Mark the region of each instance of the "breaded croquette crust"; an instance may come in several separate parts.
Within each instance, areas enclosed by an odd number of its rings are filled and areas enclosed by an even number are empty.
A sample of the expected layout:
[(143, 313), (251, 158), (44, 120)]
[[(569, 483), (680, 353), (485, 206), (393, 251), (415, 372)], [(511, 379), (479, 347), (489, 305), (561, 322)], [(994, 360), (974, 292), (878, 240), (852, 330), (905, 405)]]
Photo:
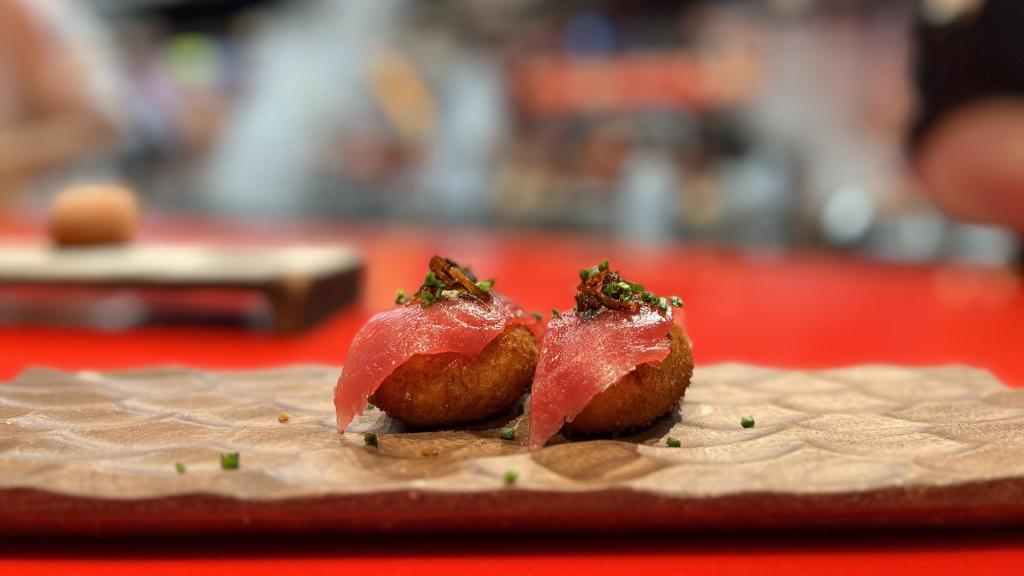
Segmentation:
[(521, 325), (509, 325), (474, 358), (455, 353), (416, 355), (400, 365), (388, 376), (371, 397), (371, 401), (390, 416), (415, 427), (437, 427), (458, 425), (488, 418), (511, 408), (527, 389), (532, 381), (539, 353), (535, 340), (528, 329)]
[(659, 364), (650, 363), (642, 364), (603, 392), (594, 397), (582, 412), (565, 425), (565, 432), (575, 435), (598, 434), (629, 431), (649, 424), (677, 406), (690, 382), (694, 366), (692, 353), (689, 342), (682, 329), (673, 325), (668, 333), (671, 342), (669, 355)]

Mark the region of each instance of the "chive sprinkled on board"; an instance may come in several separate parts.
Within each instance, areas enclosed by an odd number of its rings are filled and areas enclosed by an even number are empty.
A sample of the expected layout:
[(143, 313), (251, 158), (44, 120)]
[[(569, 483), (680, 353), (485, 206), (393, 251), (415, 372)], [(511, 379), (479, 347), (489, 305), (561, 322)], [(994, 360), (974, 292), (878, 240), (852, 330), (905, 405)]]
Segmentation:
[(379, 443), (376, 433), (372, 432), (366, 432), (363, 437), (364, 442), (367, 446), (378, 447)]
[(182, 462), (176, 462), (175, 464), (175, 468), (178, 474), (185, 474), (187, 470), (186, 464)]
[(515, 428), (509, 427), (502, 427), (500, 430), (500, 435), (501, 439), (510, 441), (515, 439), (516, 432)]
[(514, 469), (509, 469), (504, 472), (503, 481), (506, 486), (510, 486), (516, 483), (519, 475), (518, 471)]
[(232, 452), (228, 453), (220, 453), (220, 464), (222, 469), (227, 470), (234, 470), (239, 468), (240, 464), (240, 454), (237, 452)]
[(751, 428), (755, 426), (755, 422), (754, 417), (747, 415), (741, 417), (741, 426), (744, 428)]
[(682, 443), (679, 439), (670, 436), (666, 438), (666, 442), (667, 446), (675, 448), (681, 447)]

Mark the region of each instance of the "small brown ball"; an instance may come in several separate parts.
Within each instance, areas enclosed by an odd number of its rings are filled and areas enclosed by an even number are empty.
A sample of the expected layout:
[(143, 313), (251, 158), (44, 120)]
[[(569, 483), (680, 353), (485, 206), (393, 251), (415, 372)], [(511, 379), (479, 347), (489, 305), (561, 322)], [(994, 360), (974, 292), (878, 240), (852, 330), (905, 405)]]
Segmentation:
[(677, 406), (690, 382), (693, 370), (693, 358), (689, 343), (682, 329), (674, 324), (669, 333), (671, 344), (669, 355), (658, 365), (651, 363), (642, 364), (603, 392), (594, 397), (582, 412), (572, 421), (565, 425), (566, 432), (577, 435), (600, 434), (629, 431), (649, 424)]
[(390, 416), (415, 427), (432, 427), (449, 426), (481, 420), (504, 412), (515, 404), (531, 383), (539, 354), (535, 340), (530, 332), (522, 325), (511, 325), (493, 340), (474, 358), (455, 353), (416, 355), (397, 367), (369, 399)]
[(58, 246), (82, 246), (127, 243), (134, 237), (138, 226), (139, 208), (135, 194), (127, 188), (116, 185), (86, 185), (67, 188), (56, 196), (50, 209), (49, 228), (50, 236)]

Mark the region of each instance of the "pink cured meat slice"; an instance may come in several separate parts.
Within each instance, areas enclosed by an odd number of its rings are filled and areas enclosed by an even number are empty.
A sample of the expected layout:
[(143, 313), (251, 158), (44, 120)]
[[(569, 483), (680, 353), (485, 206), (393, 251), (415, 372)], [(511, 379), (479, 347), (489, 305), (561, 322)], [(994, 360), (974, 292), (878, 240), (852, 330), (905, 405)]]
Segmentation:
[(673, 322), (671, 309), (665, 314), (644, 306), (636, 313), (606, 310), (590, 320), (580, 320), (573, 311), (551, 319), (546, 328), (530, 399), (530, 421), (529, 446), (531, 450), (540, 448), (568, 422), (582, 412), (591, 400), (641, 364), (665, 360), (670, 351), (669, 331)]
[(374, 315), (360, 330), (352, 341), (346, 362), (336, 386), (334, 398), (338, 428), (341, 432), (359, 414), (366, 408), (368, 398), (397, 367), (415, 355), (455, 352), (471, 357), (475, 356), (492, 340), (504, 331), (508, 324), (523, 324), (539, 340), (542, 328), (537, 320), (516, 304), (495, 293), (489, 305), (465, 299), (439, 301), (425, 308), (415, 305), (400, 306)]

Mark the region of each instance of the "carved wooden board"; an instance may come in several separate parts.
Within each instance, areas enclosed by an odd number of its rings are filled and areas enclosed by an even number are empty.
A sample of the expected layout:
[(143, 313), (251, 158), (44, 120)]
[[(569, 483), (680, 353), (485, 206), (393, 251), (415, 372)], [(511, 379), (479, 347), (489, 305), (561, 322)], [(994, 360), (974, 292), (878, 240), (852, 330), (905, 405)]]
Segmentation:
[[(1007, 389), (985, 372), (962, 367), (923, 369), (869, 366), (819, 372), (779, 371), (739, 365), (700, 367), (678, 412), (642, 434), (621, 438), (570, 442), (561, 437), (533, 455), (525, 451), (526, 421), (514, 415), (458, 431), (413, 432), (371, 408), (341, 436), (335, 431), (331, 393), (338, 371), (332, 367), (298, 366), (255, 372), (208, 372), (172, 367), (110, 373), (31, 370), (0, 390), (0, 523), (7, 533), (70, 534), (152, 534), (337, 531), (342, 532), (551, 530), (741, 529), (761, 527), (828, 527), (1024, 525), (1024, 392)], [(240, 451), (240, 469), (221, 470), (219, 454)], [(518, 431), (517, 441), (501, 441), (497, 429), (511, 421)], [(379, 448), (364, 446), (363, 431), (379, 433)], [(509, 468), (519, 472), (514, 487), (505, 487), (502, 477)], [(757, 420), (754, 428), (740, 427), (741, 416), (750, 414)], [(666, 436), (682, 440), (680, 448), (666, 447)], [(175, 470), (176, 461), (188, 466), (184, 475)]]

